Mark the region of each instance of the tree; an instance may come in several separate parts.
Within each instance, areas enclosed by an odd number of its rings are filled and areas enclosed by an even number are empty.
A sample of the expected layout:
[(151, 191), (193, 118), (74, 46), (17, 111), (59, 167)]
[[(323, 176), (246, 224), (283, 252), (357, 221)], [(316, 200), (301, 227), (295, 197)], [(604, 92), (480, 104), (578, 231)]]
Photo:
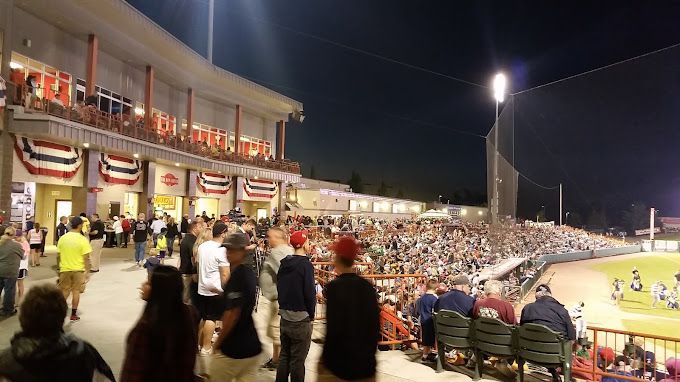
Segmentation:
[(398, 191), (396, 195), (396, 198), (401, 199), (405, 198), (404, 197), (403, 191), (400, 189), (398, 189)]
[(537, 222), (546, 222), (545, 209), (543, 208), (539, 210), (536, 215)]
[(381, 181), (380, 185), (377, 191), (377, 195), (380, 196), (388, 196), (388, 187), (384, 181)]
[(350, 178), (347, 182), (348, 186), (349, 185), (353, 192), (358, 193), (363, 193), (363, 184), (362, 179), (358, 172), (354, 170), (353, 170)]
[(590, 228), (594, 228), (603, 229), (607, 228), (607, 218), (604, 210), (593, 210), (589, 216), (587, 224)]
[(577, 212), (570, 212), (567, 219), (565, 216), (566, 221), (565, 224), (566, 224), (573, 227), (579, 228), (583, 226), (583, 219), (579, 213)]
[(623, 212), (622, 219), (624, 226), (629, 233), (633, 233), (637, 229), (643, 229), (649, 227), (649, 219), (650, 213), (648, 208), (642, 203), (636, 203), (631, 205), (629, 209)]
[(316, 174), (315, 166), (313, 164), (310, 169), (310, 179), (317, 179)]

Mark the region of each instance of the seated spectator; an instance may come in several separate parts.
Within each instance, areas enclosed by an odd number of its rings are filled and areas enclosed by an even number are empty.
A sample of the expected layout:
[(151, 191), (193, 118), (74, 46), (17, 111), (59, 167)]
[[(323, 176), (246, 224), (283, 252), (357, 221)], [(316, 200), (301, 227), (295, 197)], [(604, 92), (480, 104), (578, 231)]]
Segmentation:
[(498, 319), (510, 325), (515, 325), (517, 322), (513, 306), (508, 302), (503, 300), (502, 297), (503, 285), (501, 281), (495, 280), (488, 280), (484, 285), (484, 290), (485, 298), (477, 300), (474, 305), (473, 312), (473, 318), (485, 317)]
[(666, 361), (665, 365), (667, 372), (667, 377), (659, 382), (676, 382), (680, 381), (680, 359), (676, 358), (670, 358)]
[[(629, 358), (621, 355), (615, 358), (614, 361), (606, 370), (608, 372), (624, 376), (631, 377), (632, 375)], [(626, 379), (618, 379), (610, 376), (606, 376), (602, 378), (602, 382), (626, 382)]]
[(11, 341), (11, 347), (0, 353), (0, 377), (4, 377), (12, 381), (89, 381), (106, 379), (110, 381), (116, 381), (110, 368), (93, 346), (71, 334), (65, 334), (62, 327), (67, 313), (67, 304), (62, 293), (54, 284), (43, 284), (32, 287), (26, 295), (22, 305), (19, 320), (22, 331), (15, 334)]
[(448, 292), (439, 297), (435, 304), (435, 313), (443, 309), (457, 312), (466, 317), (472, 317), (472, 313), (475, 302), (475, 299), (469, 295), (470, 291), (470, 282), (467, 276), (463, 275), (460, 275), (453, 278), (452, 283), (452, 289)]

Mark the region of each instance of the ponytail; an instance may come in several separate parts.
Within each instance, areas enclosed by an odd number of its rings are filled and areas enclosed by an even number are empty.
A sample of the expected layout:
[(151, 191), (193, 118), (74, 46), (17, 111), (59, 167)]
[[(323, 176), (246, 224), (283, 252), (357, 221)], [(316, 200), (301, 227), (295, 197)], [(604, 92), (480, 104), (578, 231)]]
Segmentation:
[(4, 232), (0, 238), (0, 245), (4, 245), (8, 240), (14, 239), (16, 231), (14, 227), (9, 226), (5, 228)]

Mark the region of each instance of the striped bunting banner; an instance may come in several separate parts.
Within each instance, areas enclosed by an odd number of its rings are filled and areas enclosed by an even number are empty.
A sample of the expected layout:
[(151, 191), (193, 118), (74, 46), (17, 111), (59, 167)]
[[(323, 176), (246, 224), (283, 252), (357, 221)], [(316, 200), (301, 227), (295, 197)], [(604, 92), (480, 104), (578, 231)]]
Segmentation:
[(225, 175), (212, 173), (203, 172), (199, 172), (197, 176), (197, 184), (201, 191), (208, 194), (226, 194), (229, 190), (231, 186), (231, 182)]
[(61, 178), (70, 179), (76, 174), (82, 163), (82, 151), (74, 147), (40, 140), (36, 140), (20, 136), (16, 136), (14, 146), (16, 154), (30, 174), (37, 175), (43, 175)]
[(244, 185), (244, 189), (246, 193), (249, 197), (260, 198), (268, 198), (270, 199), (274, 197), (277, 191), (277, 183), (272, 181), (262, 180), (257, 179), (245, 178)]
[(115, 155), (100, 153), (99, 168), (100, 173), (106, 182), (114, 184), (119, 184), (132, 185), (136, 184), (140, 177), (142, 170), (142, 163), (141, 161)]

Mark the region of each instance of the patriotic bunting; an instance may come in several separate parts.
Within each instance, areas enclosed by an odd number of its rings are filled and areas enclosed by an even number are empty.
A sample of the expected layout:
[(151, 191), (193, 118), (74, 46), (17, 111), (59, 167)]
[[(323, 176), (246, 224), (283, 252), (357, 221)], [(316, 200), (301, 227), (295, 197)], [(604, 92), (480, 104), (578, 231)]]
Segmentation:
[(203, 172), (199, 172), (197, 178), (197, 184), (201, 191), (205, 193), (212, 194), (226, 194), (229, 190), (231, 186), (231, 183), (227, 176), (219, 174)]
[(82, 152), (80, 149), (70, 146), (18, 136), (16, 136), (14, 148), (17, 155), (30, 174), (37, 175), (43, 175), (68, 179), (72, 178), (77, 172), (82, 163)]
[(253, 179), (246, 178), (244, 182), (244, 189), (246, 193), (249, 197), (260, 198), (268, 198), (270, 199), (274, 197), (277, 191), (277, 183), (272, 181)]
[(115, 155), (100, 153), (99, 170), (103, 178), (107, 183), (131, 185), (136, 184), (140, 177), (142, 170), (142, 161), (131, 159)]

